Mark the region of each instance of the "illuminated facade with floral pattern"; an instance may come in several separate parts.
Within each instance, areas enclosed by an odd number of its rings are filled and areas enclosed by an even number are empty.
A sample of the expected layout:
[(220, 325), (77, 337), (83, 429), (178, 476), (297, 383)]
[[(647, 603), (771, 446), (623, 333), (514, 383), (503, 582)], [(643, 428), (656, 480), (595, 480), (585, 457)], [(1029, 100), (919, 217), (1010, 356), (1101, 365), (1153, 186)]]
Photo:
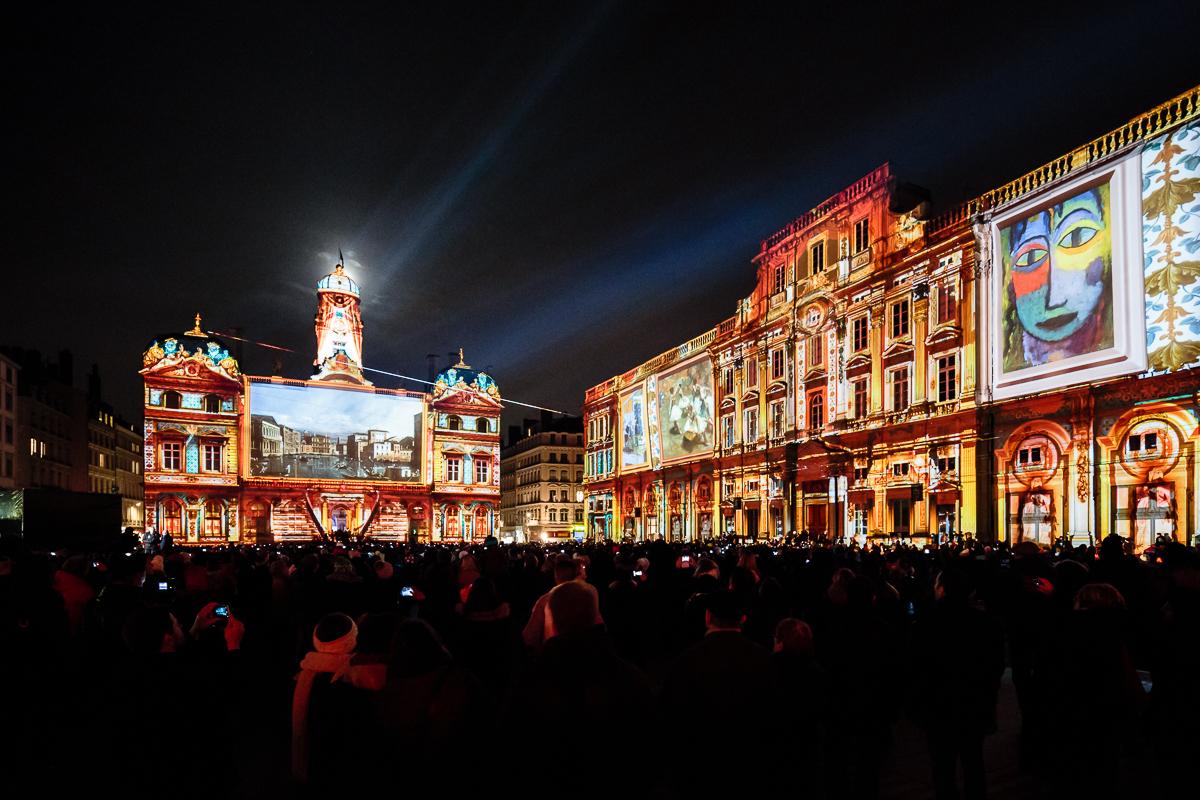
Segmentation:
[(764, 240), (755, 259), (756, 286), (734, 315), (696, 338), (586, 391), (585, 400), (587, 515), (591, 537), (695, 539), (726, 532), (755, 539), (806, 533), (828, 539), (925, 538), (971, 535), (990, 540), (1088, 541), (1116, 531), (1143, 548), (1159, 537), (1193, 541), (1200, 512), (1196, 503), (1200, 345), (1200, 129), (1194, 90), (1041, 168), (938, 217), (928, 217), (922, 195), (882, 166)]
[(145, 505), (148, 525), (186, 545), (368, 537), (384, 541), (480, 541), (495, 531), (499, 501), (499, 432), (501, 397), (494, 379), (462, 361), (440, 373), (429, 393), (374, 388), (363, 376), (359, 288), (340, 265), (318, 283), (316, 375), (307, 380), (245, 376), (221, 339), (202, 329), (199, 315), (190, 331), (156, 337), (143, 354)]

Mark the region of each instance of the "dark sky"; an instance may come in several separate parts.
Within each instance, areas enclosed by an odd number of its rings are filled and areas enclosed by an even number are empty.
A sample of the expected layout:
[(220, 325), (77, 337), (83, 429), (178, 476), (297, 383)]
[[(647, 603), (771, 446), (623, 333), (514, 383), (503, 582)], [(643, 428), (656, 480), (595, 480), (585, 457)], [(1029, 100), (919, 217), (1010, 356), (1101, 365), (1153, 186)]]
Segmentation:
[[(246, 336), (299, 350), (284, 363), (289, 377), (311, 375), (315, 283), (343, 248), (364, 291), (366, 365), (424, 377), (425, 354), (463, 347), (473, 366), (490, 368), (506, 397), (577, 412), (586, 387), (694, 336), (732, 313), (737, 299), (751, 290), (758, 241), (885, 160), (944, 207), (1031, 169), (1199, 82), (1194, 3), (975, 5), (969, 17), (953, 5), (893, 2), (879, 7), (849, 3), (703, 11), (700, 3), (416, 3), (324, 11), (184, 1), (118, 11), (48, 7), (9, 22), (6, 74), (18, 84), (9, 95), (9, 286), (0, 315), (0, 343), (75, 351), (78, 373), (98, 361), (108, 396), (122, 412), (138, 419), (140, 353), (153, 335), (185, 329), (198, 309), (210, 331), (239, 326)], [(272, 355), (252, 347), (243, 354), (247, 372), (270, 371)]]

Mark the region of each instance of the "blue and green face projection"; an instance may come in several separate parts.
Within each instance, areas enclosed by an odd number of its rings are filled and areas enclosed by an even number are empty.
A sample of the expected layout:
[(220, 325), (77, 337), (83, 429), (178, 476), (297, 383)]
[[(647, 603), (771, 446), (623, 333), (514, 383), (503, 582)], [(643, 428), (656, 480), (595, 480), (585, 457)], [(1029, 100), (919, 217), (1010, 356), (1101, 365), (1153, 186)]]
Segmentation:
[(1110, 184), (1106, 183), (1085, 190), (999, 229), (1003, 272), (1002, 319), (1004, 372), (1009, 372), (1110, 348), (1114, 342)]

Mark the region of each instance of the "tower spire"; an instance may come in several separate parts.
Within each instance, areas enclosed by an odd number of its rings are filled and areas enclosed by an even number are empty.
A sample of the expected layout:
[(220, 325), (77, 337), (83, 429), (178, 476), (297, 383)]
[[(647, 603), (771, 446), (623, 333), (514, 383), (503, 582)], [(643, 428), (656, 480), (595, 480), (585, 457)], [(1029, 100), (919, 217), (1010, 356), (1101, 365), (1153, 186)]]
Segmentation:
[(187, 331), (187, 335), (194, 336), (204, 336), (208, 335), (201, 329), (201, 316), (199, 312), (196, 312), (194, 319), (194, 325), (191, 330)]

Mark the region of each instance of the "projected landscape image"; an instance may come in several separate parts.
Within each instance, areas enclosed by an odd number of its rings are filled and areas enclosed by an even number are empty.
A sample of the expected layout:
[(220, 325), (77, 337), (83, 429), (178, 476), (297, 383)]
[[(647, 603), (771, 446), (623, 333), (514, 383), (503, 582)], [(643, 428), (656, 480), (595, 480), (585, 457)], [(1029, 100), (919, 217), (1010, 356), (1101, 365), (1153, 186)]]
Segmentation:
[(385, 481), (419, 481), (421, 477), (421, 399), (312, 385), (300, 386), (251, 382), (249, 398), (250, 416), (250, 471), (252, 475), (289, 478), (374, 480)]

